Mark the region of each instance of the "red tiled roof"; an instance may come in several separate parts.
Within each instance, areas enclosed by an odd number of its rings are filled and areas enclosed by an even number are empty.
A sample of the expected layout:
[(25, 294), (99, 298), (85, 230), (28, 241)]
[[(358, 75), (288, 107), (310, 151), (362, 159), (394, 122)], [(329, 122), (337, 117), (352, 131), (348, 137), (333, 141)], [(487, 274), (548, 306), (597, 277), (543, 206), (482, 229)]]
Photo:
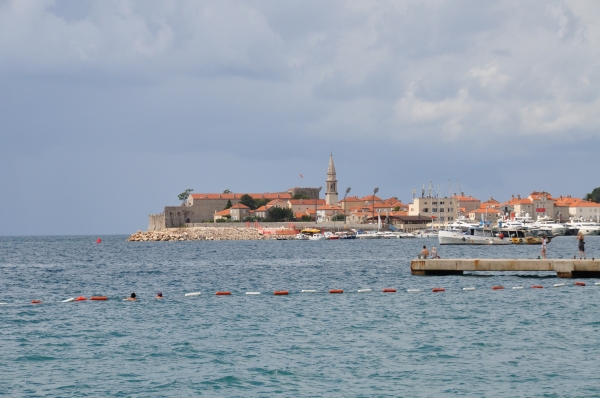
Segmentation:
[(480, 200), (475, 198), (471, 196), (464, 196), (456, 195), (451, 197), (454, 198), (461, 202), (480, 202)]
[(367, 195), (369, 196), (365, 196), (357, 200), (360, 201), (367, 201), (371, 202), (376, 201), (381, 202), (382, 200), (382, 199), (375, 195)]
[(229, 209), (249, 209), (249, 207), (240, 203), (234, 205)]
[(315, 205), (315, 200), (317, 203), (317, 205), (326, 203), (325, 199), (316, 199), (318, 200), (312, 199), (291, 199), (287, 201), (293, 205), (305, 204), (308, 205)]
[(224, 209), (226, 210), (223, 210), (219, 212), (215, 213), (215, 215), (221, 216), (225, 215), (229, 215), (230, 214), (230, 210), (228, 209)]

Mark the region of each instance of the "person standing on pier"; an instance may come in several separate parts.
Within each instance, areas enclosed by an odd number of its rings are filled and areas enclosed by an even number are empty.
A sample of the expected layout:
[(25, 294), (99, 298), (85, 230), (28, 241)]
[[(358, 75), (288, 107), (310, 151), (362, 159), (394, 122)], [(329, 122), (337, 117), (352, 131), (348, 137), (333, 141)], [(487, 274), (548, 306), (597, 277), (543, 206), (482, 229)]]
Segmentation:
[(546, 235), (544, 233), (542, 236), (542, 240), (541, 257), (542, 259), (546, 259), (546, 255), (547, 243)]
[(583, 256), (583, 259), (586, 259), (585, 248), (585, 243), (583, 234), (580, 232), (578, 232), (577, 236), (578, 242), (578, 246), (580, 258), (580, 260), (581, 260)]

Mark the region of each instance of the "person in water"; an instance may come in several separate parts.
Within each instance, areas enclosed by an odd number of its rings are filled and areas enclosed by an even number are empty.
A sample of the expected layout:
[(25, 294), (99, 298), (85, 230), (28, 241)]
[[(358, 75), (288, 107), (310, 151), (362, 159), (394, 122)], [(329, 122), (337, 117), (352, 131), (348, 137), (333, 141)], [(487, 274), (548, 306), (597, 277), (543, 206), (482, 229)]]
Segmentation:
[(132, 301), (137, 301), (137, 297), (135, 293), (133, 293), (135, 292), (131, 293), (130, 297), (125, 300)]
[(585, 245), (584, 236), (580, 231), (577, 235), (578, 242), (578, 246), (580, 258), (580, 260), (581, 260), (583, 256), (583, 259), (586, 259), (585, 249)]
[(158, 292), (156, 296), (154, 297), (157, 299), (162, 299), (163, 297), (163, 296), (162, 292)]
[(422, 250), (421, 255), (423, 259), (427, 259), (429, 256), (429, 251), (427, 250), (426, 245), (424, 245)]

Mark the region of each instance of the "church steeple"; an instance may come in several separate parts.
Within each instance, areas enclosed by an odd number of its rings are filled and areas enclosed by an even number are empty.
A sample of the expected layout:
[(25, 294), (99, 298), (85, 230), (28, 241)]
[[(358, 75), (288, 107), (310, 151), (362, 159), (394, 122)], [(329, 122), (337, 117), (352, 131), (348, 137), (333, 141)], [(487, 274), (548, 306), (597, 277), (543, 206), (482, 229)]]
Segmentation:
[(336, 173), (333, 161), (332, 153), (331, 152), (327, 174), (326, 187), (326, 204), (334, 206), (337, 206), (338, 202), (337, 181), (336, 177)]

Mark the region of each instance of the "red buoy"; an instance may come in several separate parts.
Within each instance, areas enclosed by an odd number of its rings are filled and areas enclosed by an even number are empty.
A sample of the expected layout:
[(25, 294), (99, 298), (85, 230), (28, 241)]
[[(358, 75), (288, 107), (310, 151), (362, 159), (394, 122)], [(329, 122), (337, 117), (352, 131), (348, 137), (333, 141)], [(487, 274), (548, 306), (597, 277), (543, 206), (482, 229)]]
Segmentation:
[(492, 290), (502, 290), (505, 288), (502, 286), (494, 286), (493, 285)]
[(434, 288), (433, 287), (432, 292), (445, 292), (445, 288)]
[(534, 285), (530, 287), (535, 288), (540, 289), (544, 287), (541, 285)]
[(41, 304), (44, 302), (41, 300), (33, 300), (32, 299), (31, 304)]
[(339, 294), (343, 293), (343, 290), (339, 289), (333, 289), (328, 292), (334, 294)]
[(77, 297), (74, 301), (85, 301), (86, 299), (86, 297), (82, 296)]
[(383, 289), (383, 292), (386, 292), (391, 293), (391, 292), (395, 293), (396, 291), (396, 289), (392, 288), (387, 288)]
[(96, 241), (97, 244), (102, 243), (102, 242), (101, 238), (98, 237)]
[(216, 292), (216, 295), (220, 296), (221, 295), (231, 295), (231, 292), (227, 291), (218, 291), (220, 292)]
[(583, 282), (575, 282), (574, 284), (578, 286), (585, 286), (587, 285)]
[(105, 296), (93, 296), (89, 299), (95, 301), (106, 301), (107, 299), (107, 297)]
[(288, 291), (276, 291), (275, 290), (274, 295), (287, 295), (289, 294)]

